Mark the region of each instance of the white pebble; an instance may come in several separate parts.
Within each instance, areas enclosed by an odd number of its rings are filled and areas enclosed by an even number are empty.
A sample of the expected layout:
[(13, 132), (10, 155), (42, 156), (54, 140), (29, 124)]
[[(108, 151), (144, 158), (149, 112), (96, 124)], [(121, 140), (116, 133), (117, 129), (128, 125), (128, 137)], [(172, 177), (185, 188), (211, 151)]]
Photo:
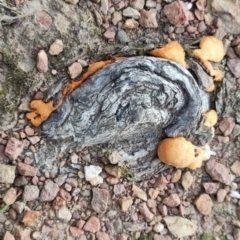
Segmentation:
[(84, 169), (85, 175), (85, 179), (88, 181), (90, 181), (94, 179), (102, 172), (102, 168), (98, 166), (92, 165), (88, 165), (90, 166), (85, 166)]
[(229, 195), (230, 197), (240, 199), (240, 195), (238, 191), (231, 191)]
[(231, 185), (231, 190), (234, 191), (238, 189), (238, 184), (234, 182), (232, 182)]
[(156, 233), (160, 233), (164, 228), (164, 225), (163, 224), (159, 222), (160, 223), (155, 224), (153, 229)]
[(185, 5), (188, 11), (189, 10), (192, 8), (193, 4), (189, 2), (185, 2)]

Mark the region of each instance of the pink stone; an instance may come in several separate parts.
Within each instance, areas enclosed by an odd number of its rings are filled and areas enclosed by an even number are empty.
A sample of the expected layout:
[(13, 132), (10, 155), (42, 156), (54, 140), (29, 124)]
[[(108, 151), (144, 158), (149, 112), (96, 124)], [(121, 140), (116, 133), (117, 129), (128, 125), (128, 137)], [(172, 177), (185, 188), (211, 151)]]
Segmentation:
[(113, 193), (117, 195), (122, 193), (125, 192), (125, 188), (123, 184), (116, 184), (117, 185), (114, 185), (113, 191), (115, 192)]
[(173, 239), (169, 236), (165, 234), (168, 233), (163, 231), (165, 230), (161, 231), (162, 232), (160, 233), (165, 235), (154, 234), (153, 240), (171, 240)]
[(180, 205), (181, 201), (177, 194), (176, 193), (172, 193), (174, 194), (171, 194), (163, 199), (162, 203), (170, 207), (175, 207), (179, 205)]
[(219, 183), (209, 182), (205, 182), (207, 183), (203, 183), (203, 187), (204, 187), (206, 193), (209, 194), (216, 194), (219, 188)]
[(104, 38), (109, 39), (107, 40), (113, 41), (115, 39), (116, 31), (113, 29), (112, 28), (108, 28), (104, 34), (103, 33)]
[(179, 206), (179, 211), (181, 216), (184, 216), (185, 212), (185, 207), (182, 205)]
[(59, 192), (59, 194), (62, 198), (66, 200), (66, 202), (70, 202), (72, 198), (71, 194), (63, 189), (61, 188)]
[(227, 65), (228, 67), (235, 77), (240, 78), (240, 67), (239, 69), (240, 62), (240, 58), (231, 58), (233, 59), (228, 59), (227, 61)]
[(69, 74), (72, 80), (73, 79), (75, 78), (82, 73), (82, 66), (79, 62), (75, 62), (69, 66), (68, 71)]
[(77, 187), (78, 185), (78, 180), (75, 178), (67, 178), (66, 182), (72, 186), (73, 187)]
[(43, 188), (41, 191), (40, 196), (40, 201), (42, 202), (47, 201), (51, 201), (57, 196), (59, 189), (58, 185), (50, 180), (48, 180), (50, 179), (46, 180)]
[(15, 202), (17, 194), (16, 189), (15, 189), (11, 187), (6, 193), (3, 198), (3, 202), (6, 204), (10, 204), (9, 205)]
[(71, 234), (73, 237), (77, 237), (83, 234), (84, 232), (84, 231), (76, 227), (70, 227), (70, 229), (69, 229)]
[(190, 25), (188, 27), (187, 25), (187, 30), (189, 33), (193, 33), (198, 29), (195, 27)]
[(217, 136), (218, 141), (222, 143), (228, 143), (230, 139), (228, 138), (230, 137), (221, 136)]
[(100, 221), (97, 217), (93, 216), (91, 216), (87, 221), (83, 228), (86, 231), (93, 233), (95, 233), (100, 230)]
[(114, 6), (115, 10), (120, 10), (124, 8), (125, 6), (125, 5), (124, 1), (120, 1), (115, 5)]
[(33, 136), (34, 134), (34, 129), (30, 128), (32, 127), (26, 126), (24, 130), (28, 137), (29, 136)]
[(86, 222), (85, 221), (81, 219), (82, 220), (79, 220), (76, 224), (76, 226), (80, 229), (82, 229)]
[(219, 189), (217, 193), (217, 202), (223, 202), (227, 194), (227, 193), (226, 189)]
[(139, 20), (140, 27), (141, 26), (145, 28), (157, 28), (158, 26), (157, 20), (156, 17), (157, 12), (156, 9), (151, 9), (148, 11), (143, 9), (141, 12), (141, 16)]
[(167, 216), (167, 212), (168, 213), (166, 205), (160, 205), (158, 206), (158, 210), (163, 216)]
[(20, 162), (17, 165), (17, 169), (20, 174), (24, 176), (28, 176), (32, 177), (36, 176), (36, 169), (34, 167), (24, 163)]
[(205, 22), (204, 21), (200, 21), (200, 24), (199, 22), (197, 30), (200, 32), (201, 32), (205, 31), (207, 27), (206, 26)]
[(63, 174), (65, 175), (59, 175), (56, 179), (55, 177), (54, 181), (59, 187), (64, 184), (67, 178), (67, 174)]
[(212, 179), (218, 181), (227, 185), (230, 185), (233, 180), (234, 176), (231, 174), (230, 173), (229, 169), (225, 166), (223, 164), (219, 163), (214, 160), (208, 160), (206, 164), (206, 169), (207, 173), (211, 176)]
[(154, 188), (158, 189), (159, 191), (163, 191), (166, 187), (166, 186), (168, 183), (167, 179), (163, 176), (161, 174), (157, 179), (155, 183)]
[(143, 202), (139, 204), (138, 207), (138, 208), (140, 212), (143, 216), (146, 221), (149, 222), (153, 219), (154, 215), (152, 212), (151, 213), (145, 202)]
[(31, 229), (27, 228), (24, 228), (24, 229), (20, 227), (16, 227), (15, 232), (16, 230), (16, 238), (19, 240), (31, 240), (30, 233), (31, 235)]
[(24, 163), (30, 165), (32, 164), (33, 160), (31, 158), (27, 157), (24, 159)]
[(107, 177), (106, 181), (110, 184), (113, 185), (117, 184), (119, 182), (119, 178), (111, 177), (112, 176), (108, 177)]
[(38, 177), (36, 176), (35, 175), (32, 179), (32, 183), (35, 185), (37, 185), (39, 181)]
[(144, 6), (145, 2), (145, 0), (134, 0), (130, 1), (130, 7), (131, 5), (134, 9), (138, 10), (142, 10)]
[(9, 139), (7, 145), (5, 149), (5, 155), (10, 158), (8, 159), (15, 160), (16, 160), (18, 156), (22, 153), (24, 146), (23, 142), (18, 140), (18, 139), (12, 137), (12, 138)]
[(198, 9), (198, 10), (203, 11), (205, 11), (206, 1), (207, 0), (198, 0), (196, 3), (196, 5)]
[(43, 92), (39, 91), (34, 95), (33, 99), (36, 100), (43, 99), (44, 95), (43, 96)]
[(105, 232), (100, 232), (100, 231), (96, 233), (96, 236), (97, 240), (110, 240), (111, 239), (109, 235)]
[(205, 17), (204, 12), (201, 11), (197, 9), (196, 10), (195, 8), (194, 13), (197, 19), (202, 21), (202, 19), (203, 21)]
[(52, 25), (52, 20), (51, 16), (46, 13), (42, 11), (43, 12), (38, 12), (35, 16), (36, 23), (37, 21), (40, 25), (45, 27), (48, 28)]
[(204, 215), (209, 215), (211, 213), (213, 205), (213, 203), (209, 195), (207, 194), (202, 194), (196, 199), (195, 204), (199, 212)]
[(6, 232), (5, 233), (3, 237), (2, 240), (15, 240), (14, 236), (9, 232), (8, 231)]
[(177, 183), (181, 178), (182, 174), (182, 170), (178, 169), (173, 173), (171, 180), (172, 183)]
[(137, 28), (139, 24), (138, 21), (137, 21), (133, 19), (126, 19), (125, 24), (124, 22), (123, 28), (128, 29), (133, 29)]
[(188, 19), (188, 13), (186, 7), (186, 6), (183, 1), (175, 1), (172, 3), (168, 4), (164, 7), (163, 12), (166, 16), (172, 25), (179, 26), (184, 24), (187, 23)]
[(48, 59), (47, 55), (44, 50), (40, 50), (37, 56), (37, 68), (40, 72), (45, 73), (48, 71)]
[(224, 136), (228, 136), (232, 133), (233, 129), (235, 126), (235, 122), (234, 118), (230, 117), (224, 117), (219, 123), (219, 128), (221, 132), (222, 132)]
[(240, 161), (236, 160), (231, 166), (230, 168), (233, 173), (238, 177), (240, 177)]
[(157, 3), (156, 2), (155, 0), (147, 0), (146, 3), (146, 7), (149, 8), (156, 8)]

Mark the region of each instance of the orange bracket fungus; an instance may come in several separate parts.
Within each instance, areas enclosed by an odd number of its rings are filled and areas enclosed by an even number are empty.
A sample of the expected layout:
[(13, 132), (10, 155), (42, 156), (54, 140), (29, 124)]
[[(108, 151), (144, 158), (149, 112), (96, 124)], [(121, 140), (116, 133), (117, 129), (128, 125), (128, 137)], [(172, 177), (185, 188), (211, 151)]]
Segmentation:
[(166, 45), (162, 47), (150, 51), (150, 55), (157, 57), (159, 57), (175, 61), (175, 62), (180, 63), (183, 67), (188, 68), (188, 66), (186, 62), (185, 61), (185, 53), (183, 48), (177, 41), (173, 41), (171, 42), (170, 42)]
[(40, 126), (43, 122), (47, 120), (53, 111), (57, 109), (62, 103), (67, 96), (72, 93), (72, 91), (81, 85), (92, 75), (99, 70), (105, 66), (114, 62), (117, 60), (125, 59), (125, 57), (116, 57), (114, 58), (109, 60), (97, 62), (90, 65), (86, 73), (83, 74), (82, 78), (78, 81), (73, 81), (70, 83), (66, 84), (62, 91), (62, 97), (59, 102), (56, 106), (53, 106), (53, 101), (46, 102), (46, 103), (41, 100), (34, 100), (30, 103), (30, 107), (34, 110), (31, 112), (26, 114), (27, 120), (28, 118), (35, 127), (36, 127)]
[(217, 114), (215, 110), (210, 110), (207, 112), (202, 114), (204, 119), (204, 126), (208, 127), (209, 128), (213, 127), (217, 122), (218, 118)]
[(223, 59), (223, 58), (225, 54), (224, 45), (223, 47), (223, 42), (217, 38), (213, 36), (206, 36), (201, 39), (200, 44), (200, 49), (197, 49), (193, 50), (193, 54), (197, 57), (208, 70), (210, 75), (213, 76), (215, 81), (221, 81), (222, 77), (222, 71), (220, 70), (214, 70), (212, 64), (208, 61), (219, 62)]
[(209, 149), (208, 145), (204, 146), (203, 148), (195, 146), (189, 141), (188, 141), (183, 137), (178, 137), (174, 138), (167, 138), (161, 141), (159, 145), (157, 150), (159, 159), (166, 164), (169, 165), (179, 168), (183, 168), (187, 167), (191, 169), (195, 169), (200, 167), (202, 166), (202, 162), (209, 159), (210, 155), (211, 155), (215, 154)]
[(215, 87), (214, 83), (212, 84), (206, 89), (204, 90), (209, 93), (214, 91)]

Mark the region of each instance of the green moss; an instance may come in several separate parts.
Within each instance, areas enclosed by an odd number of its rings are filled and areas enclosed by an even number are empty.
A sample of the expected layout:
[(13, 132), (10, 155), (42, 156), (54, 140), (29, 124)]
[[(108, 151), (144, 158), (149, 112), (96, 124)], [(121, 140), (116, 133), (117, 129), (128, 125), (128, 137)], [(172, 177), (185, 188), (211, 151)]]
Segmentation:
[(141, 240), (153, 240), (153, 236), (151, 236), (152, 234), (145, 236), (147, 235), (140, 234), (142, 235), (138, 238), (136, 238), (136, 237), (133, 233), (130, 237), (130, 240), (138, 240), (136, 239)]
[(221, 235), (222, 236), (218, 235), (214, 234), (214, 235), (211, 233), (212, 234), (205, 232), (201, 234), (200, 239), (201, 240), (215, 240), (216, 238), (214, 237), (218, 237), (218, 239), (222, 240), (226, 240), (227, 238), (226, 237)]
[(19, 103), (20, 98), (25, 95), (28, 91), (28, 83), (27, 79), (29, 78), (29, 74), (26, 73), (20, 69), (17, 65), (18, 60), (16, 56), (10, 52), (2, 51), (0, 49), (0, 55), (1, 53), (3, 57), (3, 61), (0, 64), (0, 68), (6, 69), (6, 78), (4, 82), (2, 83), (2, 87), (0, 90), (0, 109), (7, 111), (5, 112), (10, 112), (10, 113), (16, 110)]
[(121, 166), (119, 167), (121, 171), (121, 176), (122, 176), (128, 179), (129, 180), (134, 180), (134, 173), (132, 173), (130, 169), (128, 167), (124, 166)]
[(214, 236), (209, 234), (205, 232), (201, 235), (200, 239), (203, 240), (214, 240)]

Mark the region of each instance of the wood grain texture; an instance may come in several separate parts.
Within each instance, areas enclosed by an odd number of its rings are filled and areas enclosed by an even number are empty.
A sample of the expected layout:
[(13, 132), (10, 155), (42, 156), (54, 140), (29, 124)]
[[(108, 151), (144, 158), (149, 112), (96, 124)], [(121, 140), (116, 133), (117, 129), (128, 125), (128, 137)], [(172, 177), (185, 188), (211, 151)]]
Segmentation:
[[(189, 71), (178, 64), (171, 61), (152, 57), (133, 57), (122, 61), (118, 61), (113, 64), (106, 66), (91, 77), (82, 86), (77, 89), (70, 95), (59, 109), (55, 111), (43, 125), (42, 130), (45, 135), (50, 139), (72, 146), (77, 144), (83, 146), (90, 146), (107, 143), (111, 149), (117, 149), (123, 157), (123, 162), (129, 164), (133, 172), (138, 172), (136, 180), (153, 174), (161, 168), (156, 159), (156, 149), (160, 140), (166, 137), (184, 136), (195, 144), (202, 145), (210, 141), (213, 135), (213, 130), (205, 128), (202, 123), (202, 112), (209, 110), (209, 95), (203, 91)], [(53, 92), (55, 100), (59, 99), (59, 92)], [(51, 96), (46, 96), (48, 100)], [(52, 91), (48, 91), (50, 95)]]

